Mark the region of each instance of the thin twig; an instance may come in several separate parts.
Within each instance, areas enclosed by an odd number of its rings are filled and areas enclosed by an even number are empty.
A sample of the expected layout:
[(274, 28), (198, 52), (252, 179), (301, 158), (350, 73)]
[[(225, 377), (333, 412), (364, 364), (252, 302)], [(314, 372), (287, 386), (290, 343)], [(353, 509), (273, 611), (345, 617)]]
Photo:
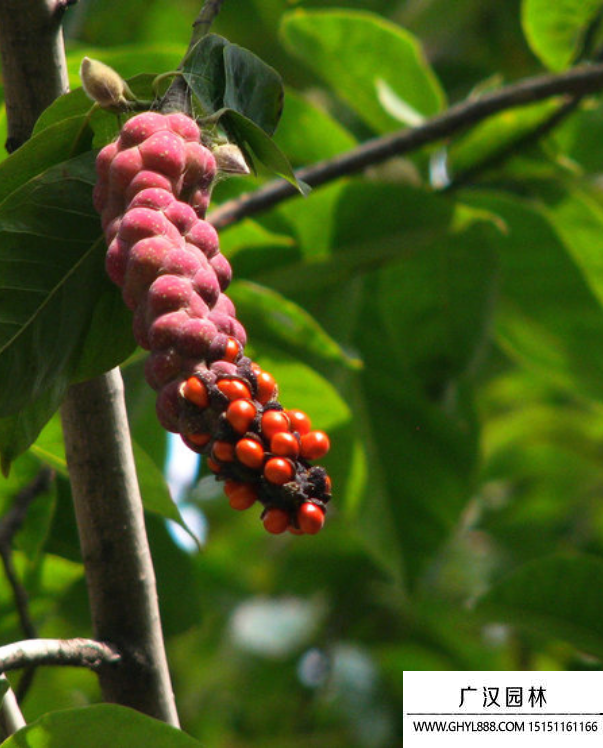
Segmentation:
[(224, 0), (206, 0), (193, 25), (194, 32), (191, 41), (191, 46), (201, 38), (207, 34), (215, 18), (219, 13)]
[(14, 693), (10, 687), (8, 680), (4, 675), (0, 674), (0, 692), (4, 691), (4, 696), (0, 697), (1, 701), (0, 706), (0, 725), (5, 736), (8, 737), (27, 725), (21, 711)]
[[(192, 114), (191, 94), (188, 85), (182, 76), (177, 75), (174, 79), (161, 99), (158, 107), (162, 112), (179, 111)], [(197, 17), (193, 23), (193, 32), (187, 50), (179, 67), (181, 69), (183, 63), (191, 49), (208, 33), (215, 18), (220, 10), (224, 0), (205, 0), (203, 5)]]
[[(49, 468), (43, 467), (35, 478), (16, 495), (13, 505), (0, 521), (0, 555), (7, 580), (11, 588), (22, 631), (27, 638), (34, 638), (38, 635), (29, 611), (29, 604), (27, 591), (17, 575), (13, 562), (12, 541), (24, 522), (29, 508), (32, 502), (49, 488), (54, 472)], [(17, 700), (21, 702), (32, 684), (36, 668), (30, 667), (22, 676), (17, 689)]]
[(26, 517), (28, 509), (32, 502), (48, 489), (54, 474), (52, 470), (47, 467), (43, 467), (32, 481), (21, 490), (15, 497), (13, 504), (9, 510), (0, 520), (0, 546), (10, 545), (15, 535), (21, 527)]
[(120, 663), (121, 655), (115, 647), (106, 643), (84, 638), (64, 639), (31, 639), (13, 643), (0, 647), (0, 673), (32, 666), (61, 666), (84, 667), (94, 671), (100, 670), (104, 666)]
[[(296, 171), (296, 176), (314, 188), (342, 177), (354, 174), (390, 158), (414, 151), (428, 144), (439, 141), (502, 111), (536, 102), (555, 96), (583, 96), (600, 91), (603, 87), (603, 64), (582, 66), (558, 75), (544, 75), (523, 80), (477, 98), (470, 98), (429, 119), (422, 125), (412, 129), (406, 129), (370, 140), (343, 154)], [(278, 180), (252, 192), (226, 202), (211, 213), (207, 219), (217, 228), (223, 228), (256, 213), (267, 210), (284, 200), (298, 194), (291, 184), (283, 180)]]

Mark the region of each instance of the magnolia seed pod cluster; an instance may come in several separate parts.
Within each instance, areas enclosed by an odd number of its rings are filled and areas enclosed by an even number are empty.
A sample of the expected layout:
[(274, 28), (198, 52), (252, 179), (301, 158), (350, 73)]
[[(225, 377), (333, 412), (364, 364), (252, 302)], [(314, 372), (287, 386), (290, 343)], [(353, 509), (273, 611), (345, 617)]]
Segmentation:
[(325, 469), (311, 463), (325, 455), (330, 447), (326, 433), (312, 429), (309, 417), (300, 410), (284, 410), (278, 399), (278, 387), (272, 376), (244, 355), (246, 332), (236, 317), (234, 305), (224, 293), (231, 280), (231, 266), (220, 252), (217, 233), (204, 218), (217, 168), (213, 153), (201, 143), (199, 126), (185, 114), (148, 112), (129, 118), (116, 141), (101, 150), (97, 158), (97, 180), (93, 197), (107, 241), (106, 269), (111, 279), (121, 288), (123, 299), (133, 313), (133, 332), (139, 345), (150, 352), (144, 372), (149, 385), (157, 391), (157, 415), (164, 428), (180, 435), (189, 448), (207, 457), (207, 465), (223, 483), (231, 507), (243, 511), (258, 502), (263, 506), (262, 521), (269, 532), (317, 533), (323, 526), (326, 506), (331, 496), (331, 483)]

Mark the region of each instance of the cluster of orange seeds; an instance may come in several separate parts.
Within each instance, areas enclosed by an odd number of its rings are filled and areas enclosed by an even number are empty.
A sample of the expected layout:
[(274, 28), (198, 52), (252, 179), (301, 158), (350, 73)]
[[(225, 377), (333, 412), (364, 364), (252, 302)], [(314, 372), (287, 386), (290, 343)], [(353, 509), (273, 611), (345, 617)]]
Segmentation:
[[(248, 509), (258, 502), (264, 506), (262, 520), (267, 532), (278, 534), (288, 531), (298, 534), (316, 534), (324, 525), (325, 507), (331, 496), (331, 482), (323, 468), (309, 465), (311, 461), (323, 458), (330, 448), (329, 437), (322, 431), (312, 429), (310, 418), (301, 410), (284, 410), (278, 401), (278, 389), (273, 376), (241, 355), (237, 362), (237, 375), (217, 376), (214, 381), (209, 371), (191, 376), (181, 384), (179, 393), (189, 411), (186, 415), (187, 422), (196, 425), (196, 430), (182, 434), (183, 441), (192, 449), (207, 455), (207, 466), (218, 478), (224, 481), (224, 489), (231, 507), (240, 511)], [(230, 345), (234, 350), (238, 344), (231, 338)]]

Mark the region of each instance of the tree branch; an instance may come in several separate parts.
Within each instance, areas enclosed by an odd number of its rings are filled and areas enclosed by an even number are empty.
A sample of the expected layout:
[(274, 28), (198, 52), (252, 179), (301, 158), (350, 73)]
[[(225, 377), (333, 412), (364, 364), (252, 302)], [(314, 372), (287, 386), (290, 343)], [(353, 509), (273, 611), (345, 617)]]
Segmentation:
[[(60, 23), (64, 7), (52, 0), (39, 0), (35, 2), (19, 0), (0, 0), (0, 51), (4, 84), (8, 126), (7, 151), (12, 152), (27, 140), (38, 116), (55, 98), (68, 90), (68, 78), (64, 58), (62, 29)], [(40, 71), (40, 60), (44, 60), (44, 70)]]
[[(450, 136), (502, 111), (536, 102), (555, 96), (582, 96), (600, 91), (603, 87), (603, 64), (588, 66), (582, 66), (558, 75), (544, 75), (523, 80), (476, 98), (470, 98), (433, 117), (420, 126), (410, 129), (406, 129), (370, 140), (343, 154), (296, 171), (296, 176), (314, 188), (343, 177), (352, 175), (395, 156), (403, 155)], [(247, 217), (266, 210), (299, 193), (289, 182), (278, 180), (256, 190), (224, 203), (209, 214), (208, 219), (217, 229), (223, 228)]]
[(99, 641), (112, 641), (123, 655), (119, 667), (100, 671), (99, 676), (104, 699), (134, 708), (177, 726), (178, 720), (164, 649), (153, 568), (145, 529), (143, 512), (132, 451), (120, 371), (115, 369), (106, 375), (71, 387), (64, 402), (62, 413), (66, 452), (89, 594), (95, 636)]
[(0, 674), (0, 693), (4, 693), (0, 703), (0, 726), (5, 736), (8, 737), (26, 725), (25, 720), (21, 711), (14, 693), (10, 687), (8, 680), (4, 675)]
[(7, 578), (12, 589), (16, 607), (24, 635), (33, 639), (37, 634), (29, 613), (27, 593), (17, 576), (12, 560), (12, 541), (24, 522), (30, 505), (39, 495), (48, 489), (54, 472), (47, 467), (43, 467), (35, 478), (17, 494), (13, 504), (9, 510), (0, 520), (0, 553)]
[(66, 666), (85, 667), (94, 671), (98, 671), (107, 666), (114, 666), (121, 661), (121, 655), (117, 649), (109, 644), (79, 637), (70, 640), (52, 639), (33, 639), (17, 642), (0, 647), (0, 673), (33, 666)]
[(215, 18), (219, 13), (224, 0), (205, 0), (203, 6), (193, 24), (194, 31), (191, 40), (191, 47), (201, 38), (207, 34)]

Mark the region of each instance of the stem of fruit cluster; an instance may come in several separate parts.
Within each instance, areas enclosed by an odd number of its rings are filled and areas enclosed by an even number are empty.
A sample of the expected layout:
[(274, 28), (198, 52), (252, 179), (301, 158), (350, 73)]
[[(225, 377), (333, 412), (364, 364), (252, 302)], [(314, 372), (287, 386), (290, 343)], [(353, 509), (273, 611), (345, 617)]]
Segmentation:
[[(526, 79), (478, 97), (472, 97), (427, 120), (420, 126), (405, 129), (372, 139), (347, 152), (296, 171), (297, 178), (314, 188), (343, 177), (350, 176), (394, 157), (409, 153), (458, 133), (500, 112), (556, 96), (583, 96), (601, 91), (603, 87), (603, 64), (581, 66), (561, 74), (545, 75)], [(277, 180), (251, 192), (224, 203), (210, 213), (208, 220), (218, 229), (231, 225), (249, 216), (268, 210), (283, 201), (299, 194), (296, 188), (286, 180)]]
[[(105, 700), (132, 707), (177, 726), (178, 720), (165, 654), (159, 615), (154, 575), (144, 523), (142, 506), (133, 459), (120, 372), (115, 370), (91, 381), (71, 386), (62, 411), (66, 448), (96, 638), (118, 645), (123, 659), (115, 668), (103, 668), (99, 675)], [(68, 89), (68, 82), (60, 19), (70, 0), (0, 0), (0, 41), (9, 133), (8, 150), (15, 150), (30, 136), (37, 118), (47, 105)], [(9, 704), (8, 693), (3, 704)]]

